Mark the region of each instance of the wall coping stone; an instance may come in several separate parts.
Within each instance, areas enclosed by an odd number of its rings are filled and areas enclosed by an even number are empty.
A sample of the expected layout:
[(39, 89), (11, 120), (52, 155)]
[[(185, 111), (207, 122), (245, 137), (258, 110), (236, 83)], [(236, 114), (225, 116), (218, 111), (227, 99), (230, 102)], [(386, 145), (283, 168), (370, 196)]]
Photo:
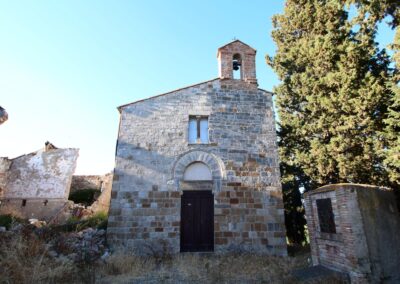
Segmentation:
[(392, 189), (391, 188), (372, 185), (365, 184), (347, 183), (340, 183), (338, 184), (331, 184), (320, 187), (314, 190), (309, 191), (304, 193), (305, 197), (319, 193), (333, 191), (340, 190), (338, 189), (349, 190), (353, 189), (360, 190), (364, 190), (364, 189), (388, 191), (392, 191)]

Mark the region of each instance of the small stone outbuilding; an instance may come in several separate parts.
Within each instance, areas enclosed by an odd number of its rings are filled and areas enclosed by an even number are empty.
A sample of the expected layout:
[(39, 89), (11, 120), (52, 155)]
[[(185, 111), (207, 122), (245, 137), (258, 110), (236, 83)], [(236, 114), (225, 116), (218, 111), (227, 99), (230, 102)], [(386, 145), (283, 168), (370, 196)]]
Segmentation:
[(255, 64), (256, 50), (240, 41), (236, 40), (218, 49), (219, 78), (214, 79), (119, 107), (120, 119), (111, 203), (107, 233), (108, 241), (113, 247), (120, 246), (141, 253), (151, 252), (157, 249), (167, 249), (171, 252), (200, 251), (244, 251), (275, 255), (287, 255), (284, 221), (284, 212), (281, 189), (272, 93), (258, 88)]
[(369, 185), (349, 184), (336, 184), (325, 186), (313, 191), (305, 193), (305, 205), (312, 255), (313, 265), (320, 265), (349, 274), (353, 283), (400, 283), (400, 215), (393, 192), (387, 189)]

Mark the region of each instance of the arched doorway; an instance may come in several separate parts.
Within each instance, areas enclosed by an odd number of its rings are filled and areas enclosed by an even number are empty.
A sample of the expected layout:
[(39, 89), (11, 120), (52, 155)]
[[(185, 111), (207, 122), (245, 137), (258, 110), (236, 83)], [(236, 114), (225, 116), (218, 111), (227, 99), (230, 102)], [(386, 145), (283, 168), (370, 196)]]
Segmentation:
[(214, 199), (212, 191), (213, 183), (211, 170), (204, 162), (194, 162), (186, 167), (183, 174), (183, 193), (181, 197), (181, 229), (180, 248), (182, 252), (207, 251), (213, 251), (214, 247)]

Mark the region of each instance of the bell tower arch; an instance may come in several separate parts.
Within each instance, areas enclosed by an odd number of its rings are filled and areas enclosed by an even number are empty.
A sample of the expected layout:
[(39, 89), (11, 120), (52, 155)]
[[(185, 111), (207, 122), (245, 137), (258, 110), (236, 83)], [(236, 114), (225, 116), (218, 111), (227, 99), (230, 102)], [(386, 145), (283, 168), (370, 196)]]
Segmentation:
[(258, 85), (256, 76), (255, 63), (256, 50), (248, 45), (238, 40), (232, 42), (219, 48), (217, 54), (219, 69), (219, 77), (222, 79), (229, 79), (242, 80), (248, 83)]

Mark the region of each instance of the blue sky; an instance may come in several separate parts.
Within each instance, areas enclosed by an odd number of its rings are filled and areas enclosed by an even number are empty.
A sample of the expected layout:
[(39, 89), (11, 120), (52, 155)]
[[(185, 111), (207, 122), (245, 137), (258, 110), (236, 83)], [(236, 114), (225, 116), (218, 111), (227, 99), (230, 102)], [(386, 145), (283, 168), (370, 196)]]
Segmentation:
[[(237, 38), (257, 49), (257, 74), (260, 87), (269, 90), (278, 84), (277, 77), (265, 63), (265, 54), (273, 55), (276, 47), (270, 36), (272, 30), (271, 15), (283, 12), (284, 1), (240, 1), (236, 0), (214, 1), (153, 0), (143, 1), (12, 1), (0, 0), (0, 104), (9, 114), (9, 120), (0, 127), (0, 156), (14, 157), (40, 149), (47, 140), (59, 147), (81, 148), (76, 174), (101, 174), (113, 170), (119, 117), (117, 106), (195, 83), (215, 78), (218, 74), (216, 54), (217, 48)], [(392, 40), (394, 32), (382, 27), (378, 39), (384, 45)]]

